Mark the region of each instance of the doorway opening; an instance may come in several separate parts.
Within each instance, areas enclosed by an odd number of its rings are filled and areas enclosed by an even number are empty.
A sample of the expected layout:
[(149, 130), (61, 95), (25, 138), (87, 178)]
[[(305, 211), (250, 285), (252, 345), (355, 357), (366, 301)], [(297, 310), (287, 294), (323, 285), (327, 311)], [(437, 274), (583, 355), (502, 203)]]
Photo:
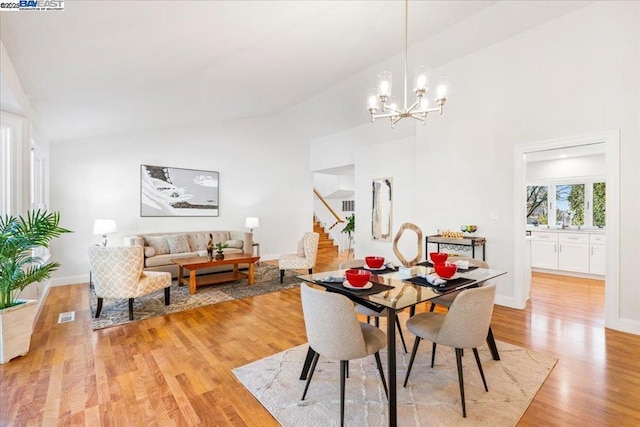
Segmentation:
[[(607, 241), (605, 259), (605, 326), (615, 329), (620, 329), (618, 325), (619, 289), (619, 246), (618, 242), (619, 230), (619, 130), (602, 133), (547, 141), (536, 142), (517, 145), (515, 152), (515, 228), (514, 250), (516, 254), (514, 262), (515, 290), (515, 299), (519, 308), (524, 308), (529, 297), (530, 283), (527, 243), (524, 237), (527, 233), (527, 208), (527, 160), (541, 156), (557, 154), (564, 150), (587, 150), (596, 146), (603, 147), (604, 157), (604, 180), (606, 187), (606, 221), (605, 234)], [(558, 224), (555, 210), (550, 216), (554, 224)]]

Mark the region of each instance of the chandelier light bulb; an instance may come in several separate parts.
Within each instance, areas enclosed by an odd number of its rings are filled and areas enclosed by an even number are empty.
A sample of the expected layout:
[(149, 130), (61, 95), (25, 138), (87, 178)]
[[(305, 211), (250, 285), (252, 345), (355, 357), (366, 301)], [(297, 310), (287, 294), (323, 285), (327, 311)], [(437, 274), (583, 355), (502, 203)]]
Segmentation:
[(386, 98), (391, 95), (392, 83), (392, 72), (381, 72), (378, 76), (378, 96), (381, 98)]
[(379, 100), (376, 89), (375, 88), (368, 90), (367, 101), (367, 106), (370, 112), (372, 111), (375, 112), (379, 109)]
[(429, 83), (428, 72), (427, 68), (424, 66), (417, 66), (414, 70), (414, 81), (413, 90), (416, 94), (423, 95), (427, 88)]
[(445, 78), (441, 78), (436, 87), (436, 100), (446, 100), (448, 95), (449, 90), (448, 86), (447, 81)]

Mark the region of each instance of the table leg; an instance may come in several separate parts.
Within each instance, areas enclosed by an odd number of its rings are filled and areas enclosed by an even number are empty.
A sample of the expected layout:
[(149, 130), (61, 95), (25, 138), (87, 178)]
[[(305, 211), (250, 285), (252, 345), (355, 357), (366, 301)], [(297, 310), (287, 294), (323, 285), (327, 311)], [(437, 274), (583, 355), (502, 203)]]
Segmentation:
[(196, 271), (195, 269), (190, 271), (189, 286), (189, 293), (192, 295), (196, 293)]
[(387, 308), (387, 339), (388, 361), (387, 378), (388, 384), (389, 426), (393, 427), (397, 426), (397, 422), (396, 371), (396, 360), (395, 335), (396, 311), (392, 308)]
[(489, 327), (489, 328), (486, 341), (492, 356), (493, 360), (499, 361), (500, 357), (498, 351), (492, 331), (491, 327)]
[(179, 267), (178, 276), (178, 286), (183, 286), (183, 275), (184, 273), (183, 266), (180, 265)]
[(316, 353), (310, 346), (308, 350), (302, 370), (300, 377), (300, 380), (306, 380), (307, 378), (308, 372), (313, 359)]
[(248, 272), (248, 283), (249, 285), (253, 285), (255, 282), (254, 267), (254, 263), (249, 263)]

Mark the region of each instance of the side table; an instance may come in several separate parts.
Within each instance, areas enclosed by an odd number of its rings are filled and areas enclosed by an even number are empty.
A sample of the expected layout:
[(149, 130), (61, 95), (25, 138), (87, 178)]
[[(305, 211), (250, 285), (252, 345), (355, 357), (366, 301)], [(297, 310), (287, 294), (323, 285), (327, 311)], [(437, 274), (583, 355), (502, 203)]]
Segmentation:
[(440, 236), (440, 235), (425, 236), (425, 248), (427, 256), (429, 252), (428, 245), (431, 244), (437, 244), (437, 251), (440, 252), (441, 246), (446, 249), (467, 251), (471, 251), (472, 255), (472, 258), (475, 258), (475, 251), (476, 247), (482, 247), (482, 260), (486, 262), (486, 239), (483, 237), (479, 237), (465, 236), (459, 239)]

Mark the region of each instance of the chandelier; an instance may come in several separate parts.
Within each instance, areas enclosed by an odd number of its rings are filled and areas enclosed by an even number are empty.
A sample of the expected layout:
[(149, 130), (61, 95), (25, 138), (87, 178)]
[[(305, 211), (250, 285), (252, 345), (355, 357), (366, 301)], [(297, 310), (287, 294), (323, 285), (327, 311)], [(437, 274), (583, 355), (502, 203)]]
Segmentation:
[(369, 90), (367, 100), (368, 108), (373, 123), (376, 118), (389, 118), (392, 129), (396, 123), (403, 118), (412, 118), (422, 121), (424, 126), (428, 112), (435, 112), (443, 113), (443, 106), (447, 98), (448, 89), (446, 79), (442, 78), (434, 85), (435, 91), (434, 101), (436, 106), (430, 107), (426, 94), (429, 92), (430, 78), (428, 70), (425, 66), (416, 66), (414, 71), (413, 90), (417, 99), (409, 106), (407, 102), (407, 57), (408, 43), (407, 39), (408, 25), (408, 0), (405, 0), (404, 68), (404, 107), (400, 108), (397, 97), (391, 97), (392, 81), (392, 72), (385, 71), (378, 74), (378, 83), (377, 88)]

